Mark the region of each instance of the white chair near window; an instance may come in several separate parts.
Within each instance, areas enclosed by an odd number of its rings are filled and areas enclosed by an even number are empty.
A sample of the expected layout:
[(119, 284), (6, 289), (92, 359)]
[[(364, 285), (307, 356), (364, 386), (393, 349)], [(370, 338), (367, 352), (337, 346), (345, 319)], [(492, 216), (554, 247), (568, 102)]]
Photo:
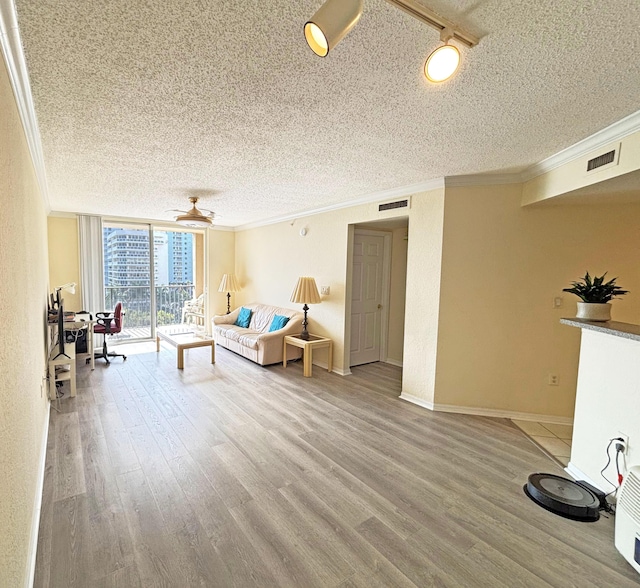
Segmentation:
[(204, 328), (204, 293), (194, 299), (185, 301), (182, 311), (182, 323), (187, 325), (191, 324), (197, 327)]

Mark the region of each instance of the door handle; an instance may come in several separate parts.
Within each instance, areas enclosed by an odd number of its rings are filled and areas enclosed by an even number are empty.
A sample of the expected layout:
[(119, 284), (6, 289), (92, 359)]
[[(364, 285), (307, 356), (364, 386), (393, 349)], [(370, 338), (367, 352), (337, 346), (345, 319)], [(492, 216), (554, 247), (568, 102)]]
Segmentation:
[(378, 304), (377, 307), (378, 309), (382, 309), (382, 304)]

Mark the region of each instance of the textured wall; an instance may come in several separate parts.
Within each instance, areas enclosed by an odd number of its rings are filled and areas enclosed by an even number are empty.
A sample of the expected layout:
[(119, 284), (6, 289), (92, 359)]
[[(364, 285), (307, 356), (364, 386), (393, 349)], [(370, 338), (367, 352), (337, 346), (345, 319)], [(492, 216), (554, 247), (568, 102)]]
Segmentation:
[[(206, 326), (210, 331), (212, 316), (226, 313), (227, 305), (226, 293), (219, 293), (218, 289), (224, 273), (233, 273), (235, 264), (235, 236), (233, 232), (225, 231), (207, 230), (206, 235), (206, 240), (208, 256), (207, 278), (208, 290), (208, 315), (206, 319)], [(237, 294), (231, 294), (231, 309), (235, 308), (237, 304)], [(242, 280), (239, 286), (243, 286)]]
[[(289, 299), (299, 276), (313, 276), (318, 286), (331, 286), (331, 295), (322, 297), (322, 304), (310, 306), (309, 317), (310, 332), (331, 337), (334, 342), (333, 362), (336, 370), (346, 370), (344, 333), (348, 310), (345, 306), (349, 226), (397, 216), (409, 216), (409, 257), (415, 267), (415, 274), (422, 277), (422, 268), (436, 266), (439, 277), (439, 252), (431, 246), (441, 233), (436, 225), (442, 224), (442, 213), (437, 204), (441, 197), (441, 191), (414, 195), (410, 211), (402, 209), (393, 213), (380, 214), (376, 203), (359, 205), (299, 219), (291, 223), (285, 222), (243, 231), (236, 232), (236, 270), (244, 288), (237, 298), (238, 303), (261, 302), (291, 308), (299, 308)], [(420, 286), (421, 277), (407, 282), (407, 302), (410, 296), (421, 304), (435, 302), (435, 314), (431, 312), (432, 306), (422, 313), (418, 321), (413, 321), (409, 331), (405, 331), (405, 372), (413, 370), (414, 377), (410, 378), (413, 394), (421, 396), (425, 387), (424, 372), (435, 369), (436, 330), (430, 322), (437, 319), (437, 301), (439, 294), (439, 283), (433, 283), (434, 273), (429, 273), (429, 285), (427, 294)], [(420, 349), (430, 345), (434, 355), (430, 368), (424, 356), (413, 350), (408, 365), (406, 356), (407, 339), (412, 350)], [(326, 362), (326, 350), (319, 349), (316, 356), (319, 362)], [(303, 237), (299, 234), (302, 227), (307, 227), (307, 234)], [(433, 225), (435, 231), (426, 230)], [(414, 218), (419, 220), (413, 225)]]
[(392, 230), (391, 275), (389, 306), (389, 325), (387, 347), (388, 360), (402, 364), (403, 356), (406, 285), (407, 264), (408, 227)]
[[(608, 270), (610, 277), (619, 276), (619, 284), (632, 293), (613, 303), (613, 318), (623, 322), (640, 323), (640, 231), (640, 204), (539, 205), (522, 208), (520, 185), (450, 188), (446, 189), (441, 308), (439, 331), (436, 393), (435, 404), (476, 407), (567, 417), (573, 416), (580, 333), (578, 329), (560, 325), (559, 318), (575, 316), (577, 297), (560, 291), (588, 270), (598, 276)], [(559, 386), (548, 386), (548, 374), (559, 375)], [(555, 296), (564, 297), (564, 307), (552, 308)]]
[(43, 436), (48, 410), (48, 401), (41, 391), (41, 379), (45, 369), (46, 298), (48, 285), (46, 217), (4, 62), (0, 60), (0, 315), (2, 322), (0, 333), (0, 449), (0, 587), (20, 587), (26, 582), (30, 534), (32, 527)]
[(78, 221), (77, 217), (68, 218), (64, 217), (48, 217), (49, 277), (51, 288), (73, 282), (77, 283), (76, 294), (66, 291), (62, 293), (64, 300), (64, 309), (70, 311), (82, 311), (82, 287), (80, 277), (79, 244)]

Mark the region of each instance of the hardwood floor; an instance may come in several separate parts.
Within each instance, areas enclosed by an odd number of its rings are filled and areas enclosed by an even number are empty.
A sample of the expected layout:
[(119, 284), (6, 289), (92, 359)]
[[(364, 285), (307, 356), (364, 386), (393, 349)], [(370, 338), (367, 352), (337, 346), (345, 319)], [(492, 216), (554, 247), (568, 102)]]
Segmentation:
[(381, 363), (355, 368), (352, 377), (340, 377), (316, 367), (313, 378), (302, 378), (302, 364), (262, 368), (219, 347), (215, 366), (206, 348), (187, 351), (184, 371), (175, 370), (175, 349), (129, 357), (125, 363), (115, 359), (109, 368), (98, 361), (94, 373), (79, 365), (77, 398), (65, 398), (51, 416), (35, 582), (35, 587), (66, 587), (211, 586), (379, 587), (442, 586), (484, 587), (545, 586), (614, 587), (639, 586), (639, 577), (613, 547), (613, 519), (590, 524), (568, 521), (536, 507), (521, 491), (528, 474), (536, 471), (563, 472), (508, 421), (430, 412), (399, 400), (400, 369)]

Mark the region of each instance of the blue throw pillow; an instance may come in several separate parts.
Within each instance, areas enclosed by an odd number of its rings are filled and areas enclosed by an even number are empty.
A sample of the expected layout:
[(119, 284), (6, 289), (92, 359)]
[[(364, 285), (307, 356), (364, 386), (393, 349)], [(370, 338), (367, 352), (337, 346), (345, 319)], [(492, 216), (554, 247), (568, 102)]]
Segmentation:
[(275, 315), (269, 328), (269, 332), (276, 331), (282, 329), (286, 325), (290, 318), (285, 316), (279, 315)]
[(248, 308), (242, 307), (236, 320), (235, 325), (244, 328), (248, 328), (251, 320), (252, 310)]

